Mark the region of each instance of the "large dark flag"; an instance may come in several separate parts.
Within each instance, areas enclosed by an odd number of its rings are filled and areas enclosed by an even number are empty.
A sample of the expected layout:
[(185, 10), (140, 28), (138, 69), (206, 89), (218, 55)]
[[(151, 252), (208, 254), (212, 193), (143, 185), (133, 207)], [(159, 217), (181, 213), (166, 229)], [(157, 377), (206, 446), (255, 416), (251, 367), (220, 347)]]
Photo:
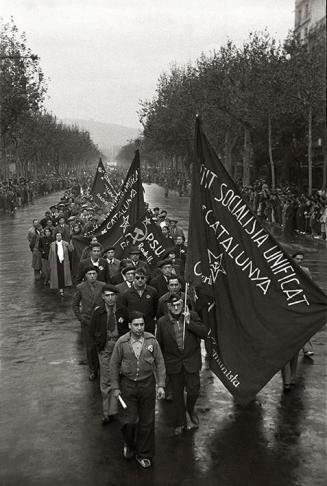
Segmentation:
[(101, 207), (113, 201), (117, 194), (110, 181), (107, 173), (104, 166), (101, 158), (100, 158), (90, 193), (91, 193), (93, 200), (97, 205)]
[(225, 169), (203, 132), (198, 119), (196, 125), (196, 158), (193, 165), (192, 193), (190, 211), (188, 255), (186, 265), (186, 280), (195, 287), (198, 298), (197, 304), (210, 329), (208, 338), (206, 342), (211, 368), (239, 403), (245, 404), (251, 401), (260, 390), (327, 321), (327, 296), (293, 261), (262, 225), (244, 200), (238, 188)]
[(118, 258), (128, 258), (129, 252), (131, 248), (140, 250), (142, 259), (148, 263), (151, 268), (155, 267), (158, 262), (164, 258), (164, 256), (171, 247), (171, 245), (164, 236), (161, 229), (153, 220), (149, 211), (146, 211), (144, 215), (133, 225), (127, 229), (123, 239), (118, 243), (116, 250), (116, 254)]
[(141, 178), (139, 150), (137, 150), (127, 175), (120, 191), (117, 195), (114, 201), (114, 205), (104, 221), (90, 232), (82, 236), (77, 236), (73, 237), (73, 243), (76, 251), (80, 254), (85, 246), (89, 245), (89, 240), (91, 236), (97, 236), (98, 241), (102, 244), (104, 250), (119, 243), (123, 238), (128, 228), (136, 222), (145, 213), (144, 194)]

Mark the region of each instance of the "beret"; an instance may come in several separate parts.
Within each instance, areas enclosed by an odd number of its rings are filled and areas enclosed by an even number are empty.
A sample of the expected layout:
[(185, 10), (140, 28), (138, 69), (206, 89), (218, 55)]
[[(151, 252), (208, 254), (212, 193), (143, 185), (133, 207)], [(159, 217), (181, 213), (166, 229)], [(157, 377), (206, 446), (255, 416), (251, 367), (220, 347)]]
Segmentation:
[(169, 259), (166, 259), (162, 260), (157, 263), (157, 267), (160, 268), (166, 265), (171, 265), (172, 263), (173, 262)]
[(86, 273), (90, 271), (97, 271), (95, 272), (99, 273), (99, 268), (96, 266), (90, 265), (86, 267), (84, 271), (84, 277)]
[(139, 249), (135, 248), (131, 248), (129, 251), (129, 254), (139, 254), (141, 253)]
[(128, 265), (124, 267), (121, 271), (121, 272), (124, 276), (128, 271), (135, 271), (135, 270), (134, 266), (133, 266)]
[(116, 294), (120, 293), (119, 292), (118, 290), (114, 285), (110, 284), (106, 284), (102, 289), (102, 292), (106, 291), (110, 291)]

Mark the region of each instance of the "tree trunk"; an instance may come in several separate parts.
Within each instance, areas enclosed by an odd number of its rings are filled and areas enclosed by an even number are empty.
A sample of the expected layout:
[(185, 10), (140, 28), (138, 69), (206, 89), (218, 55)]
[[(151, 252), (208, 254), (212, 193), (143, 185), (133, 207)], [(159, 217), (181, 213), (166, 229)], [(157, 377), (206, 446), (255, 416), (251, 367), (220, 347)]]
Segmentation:
[(312, 193), (312, 107), (310, 103), (309, 107), (308, 118), (308, 194), (311, 195)]
[(224, 152), (225, 158), (224, 156), (225, 162), (225, 167), (229, 174), (232, 175), (232, 149), (231, 136), (230, 129), (228, 126), (226, 129), (225, 135)]
[(269, 154), (269, 158), (271, 170), (271, 186), (273, 191), (275, 191), (275, 184), (276, 186), (275, 177), (275, 168), (272, 151), (272, 135), (271, 116), (269, 112), (268, 114), (268, 142)]
[(325, 189), (327, 185), (327, 156), (326, 145), (323, 150), (323, 156), (324, 160), (323, 161), (323, 182), (322, 187)]
[(250, 169), (252, 154), (252, 149), (251, 142), (250, 131), (248, 127), (244, 127), (244, 140), (243, 161), (243, 181), (242, 181), (244, 186), (248, 186), (250, 183)]

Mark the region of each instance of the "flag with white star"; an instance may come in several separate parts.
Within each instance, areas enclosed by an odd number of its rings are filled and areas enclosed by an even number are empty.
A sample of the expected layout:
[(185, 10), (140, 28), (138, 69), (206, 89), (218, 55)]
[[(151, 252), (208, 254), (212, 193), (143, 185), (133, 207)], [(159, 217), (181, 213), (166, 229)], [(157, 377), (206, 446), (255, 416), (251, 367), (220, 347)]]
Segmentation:
[(147, 262), (150, 268), (154, 268), (159, 261), (165, 258), (168, 250), (171, 249), (167, 240), (164, 236), (160, 227), (153, 220), (148, 209), (139, 220), (126, 228), (123, 239), (119, 243), (116, 248), (116, 256), (121, 259), (128, 258), (130, 249), (138, 249), (141, 254), (141, 259)]
[(303, 346), (327, 321), (327, 296), (290, 257), (262, 224), (244, 199), (242, 194), (226, 170), (203, 132), (199, 119), (196, 120), (196, 155), (192, 169), (192, 190), (190, 208), (188, 251), (185, 277), (195, 290), (197, 308), (204, 322), (208, 325), (209, 333), (206, 343), (211, 368), (239, 403), (245, 404), (251, 401), (261, 389)]

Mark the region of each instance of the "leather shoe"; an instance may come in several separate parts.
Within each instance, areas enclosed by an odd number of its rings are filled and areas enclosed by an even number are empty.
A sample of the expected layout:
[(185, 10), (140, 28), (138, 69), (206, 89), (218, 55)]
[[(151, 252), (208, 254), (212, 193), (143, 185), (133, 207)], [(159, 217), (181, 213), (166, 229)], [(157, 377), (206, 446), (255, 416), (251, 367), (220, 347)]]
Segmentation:
[(134, 454), (133, 450), (132, 450), (125, 444), (124, 443), (123, 451), (123, 455), (126, 460), (129, 460), (133, 458)]
[(182, 434), (185, 430), (185, 426), (178, 426), (173, 429), (173, 436), (178, 436)]
[(189, 416), (192, 423), (197, 427), (199, 426), (199, 418), (197, 414), (193, 411), (194, 412), (189, 412)]
[(112, 416), (111, 416), (106, 415), (102, 417), (102, 424), (105, 425), (110, 423), (114, 420)]
[(136, 456), (136, 460), (141, 467), (145, 469), (151, 467), (152, 465), (151, 460), (147, 458), (142, 458), (138, 456)]

